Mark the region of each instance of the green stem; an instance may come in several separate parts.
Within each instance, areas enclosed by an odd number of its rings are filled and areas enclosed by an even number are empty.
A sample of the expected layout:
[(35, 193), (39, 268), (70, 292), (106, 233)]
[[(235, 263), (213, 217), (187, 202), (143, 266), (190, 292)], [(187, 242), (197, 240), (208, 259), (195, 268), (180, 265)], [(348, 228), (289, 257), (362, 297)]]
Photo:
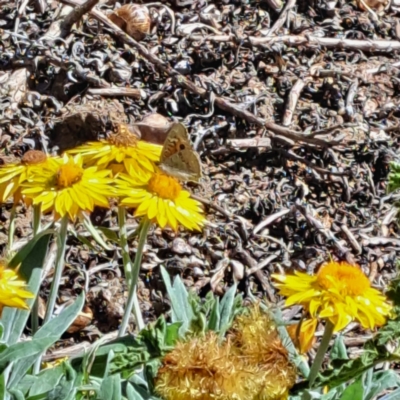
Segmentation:
[(8, 250), (11, 251), (12, 251), (13, 241), (14, 240), (15, 226), (16, 206), (18, 206), (14, 202), (10, 213), (10, 222), (8, 234)]
[[(33, 206), (33, 219), (32, 223), (33, 231), (33, 237), (34, 237), (40, 232), (41, 228), (40, 221), (41, 223), (41, 204), (38, 204)], [(39, 325), (39, 315), (38, 317), (39, 309), (38, 294), (32, 307), (31, 314), (31, 320), (32, 334), (35, 334), (37, 332)]]
[(144, 328), (144, 324), (141, 313), (138, 301), (136, 292), (140, 269), (143, 252), (144, 247), (146, 242), (148, 232), (151, 225), (151, 221), (146, 218), (142, 222), (141, 228), (140, 230), (138, 246), (133, 266), (132, 277), (131, 285), (129, 287), (129, 291), (127, 303), (121, 325), (120, 327), (118, 336), (120, 337), (124, 335), (126, 331), (129, 321), (132, 309), (132, 307), (134, 312), (136, 321), (139, 331)]
[(39, 311), (39, 305), (38, 298), (39, 294), (37, 294), (37, 296), (31, 310), (31, 323), (32, 335), (33, 335), (38, 331), (39, 325), (39, 315), (38, 317)]
[(309, 387), (312, 387), (316, 379), (319, 372), (328, 348), (329, 347), (329, 343), (333, 335), (334, 329), (334, 324), (327, 320), (326, 321), (325, 330), (319, 347), (313, 363), (311, 367), (310, 373), (308, 378), (309, 382)]
[[(44, 320), (44, 324), (48, 322), (51, 318), (54, 310), (59, 288), (63, 270), (66, 246), (67, 237), (68, 219), (68, 214), (61, 218), (61, 223), (57, 238), (57, 254), (55, 262), (55, 270), (53, 280), (52, 282)], [(37, 359), (33, 367), (33, 372), (35, 375), (39, 373), (41, 364), (42, 357), (40, 355)]]
[(41, 230), (41, 204), (37, 204), (33, 206), (33, 236), (37, 235)]
[(54, 277), (51, 285), (44, 323), (48, 322), (51, 319), (55, 306), (64, 265), (64, 261), (66, 246), (67, 235), (68, 219), (68, 214), (61, 218), (61, 224), (57, 240), (57, 256), (56, 260)]
[(129, 249), (127, 236), (126, 221), (126, 211), (124, 207), (119, 206), (118, 209), (119, 238), (119, 242), (122, 254), (125, 277), (128, 287), (130, 288), (132, 280), (132, 262), (129, 253)]

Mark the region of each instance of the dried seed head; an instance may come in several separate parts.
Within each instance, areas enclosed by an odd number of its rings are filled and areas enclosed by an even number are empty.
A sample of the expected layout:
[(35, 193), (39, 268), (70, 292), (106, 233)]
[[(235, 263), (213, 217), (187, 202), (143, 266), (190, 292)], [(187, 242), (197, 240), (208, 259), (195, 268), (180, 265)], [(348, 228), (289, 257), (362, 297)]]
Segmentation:
[(109, 19), (136, 40), (140, 40), (144, 38), (150, 31), (151, 22), (150, 15), (148, 10), (145, 6), (134, 4), (127, 4), (114, 11), (110, 16), (109, 14)]
[(28, 150), (23, 156), (20, 162), (24, 165), (32, 165), (39, 164), (45, 162), (47, 158), (46, 154), (41, 151), (37, 150)]
[(221, 345), (218, 336), (212, 332), (201, 338), (196, 337), (184, 342), (178, 342), (173, 350), (167, 354), (159, 371), (156, 380), (156, 391), (167, 400), (200, 400), (213, 399), (217, 400), (232, 399), (241, 400), (255, 398), (260, 386), (255, 385), (256, 371), (250, 367), (243, 364), (240, 357), (235, 357), (235, 349), (227, 342)]
[(262, 313), (258, 305), (251, 307), (249, 314), (237, 317), (232, 328), (232, 339), (235, 347), (239, 350), (244, 362), (248, 365), (257, 366), (259, 370), (256, 379), (260, 388), (259, 399), (270, 400), (277, 400), (285, 397), (288, 390), (294, 385), (296, 378), (296, 371), (294, 365), (290, 362), (288, 352), (282, 343), (273, 321), (268, 314)]

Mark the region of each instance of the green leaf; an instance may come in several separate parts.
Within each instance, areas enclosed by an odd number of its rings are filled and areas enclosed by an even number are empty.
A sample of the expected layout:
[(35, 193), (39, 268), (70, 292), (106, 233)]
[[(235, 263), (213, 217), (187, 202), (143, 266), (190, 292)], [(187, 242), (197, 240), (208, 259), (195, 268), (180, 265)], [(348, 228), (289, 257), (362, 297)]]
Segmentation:
[[(183, 335), (185, 334), (192, 320), (193, 316), (193, 312), (190, 305), (189, 300), (189, 296), (187, 291), (182, 281), (178, 275), (174, 281), (173, 287), (178, 303), (174, 305), (175, 311), (176, 314), (180, 313), (182, 325), (180, 329), (180, 334)], [(171, 321), (174, 322), (180, 322), (178, 321)]]
[(57, 341), (61, 336), (69, 327), (76, 318), (82, 309), (85, 301), (85, 293), (81, 292), (76, 299), (74, 303), (65, 308), (59, 315), (53, 318), (39, 329), (39, 330), (34, 336), (34, 338), (42, 338), (52, 336), (57, 337)]
[(216, 298), (212, 308), (208, 323), (208, 329), (210, 330), (217, 331), (219, 330), (221, 318), (220, 313), (220, 307), (219, 298)]
[[(397, 315), (396, 319), (392, 320), (388, 320), (386, 324), (378, 331), (375, 339), (378, 345), (383, 346), (387, 343), (393, 340), (393, 337), (398, 335), (398, 332), (400, 332), (400, 319), (398, 315)], [(396, 290), (394, 298), (397, 298), (397, 300), (391, 300), (399, 302), (400, 300), (400, 285), (396, 283)], [(398, 307), (395, 308), (398, 309)]]
[[(310, 372), (310, 368), (307, 362), (303, 357), (299, 355), (288, 333), (286, 328), (283, 324), (283, 318), (281, 310), (279, 308), (274, 310), (273, 312), (266, 308), (263, 310), (266, 312), (270, 312), (277, 326), (277, 330), (284, 346), (288, 350), (290, 359), (296, 366), (303, 376), (304, 378), (308, 378)], [(261, 303), (260, 305), (261, 309), (266, 306)], [(254, 298), (253, 301), (257, 301)]]
[(13, 364), (9, 380), (8, 381), (8, 387), (9, 389), (18, 385), (22, 379), (23, 379), (27, 372), (35, 362), (37, 358), (41, 356), (41, 354), (35, 354), (22, 360), (18, 360)]
[(365, 391), (365, 395), (363, 400), (371, 400), (375, 398), (380, 394), (381, 394), (385, 391), (390, 388), (398, 388), (400, 385), (400, 378), (396, 372), (392, 370), (387, 370), (385, 371), (381, 371), (373, 373), (372, 381), (368, 386)]
[(121, 400), (122, 396), (121, 391), (121, 378), (119, 374), (117, 374), (108, 377), (104, 379), (100, 387), (99, 394), (98, 392), (99, 398), (99, 400)]
[(388, 394), (380, 398), (380, 400), (398, 400), (400, 397), (400, 388), (399, 388)]
[(104, 374), (103, 378), (105, 378), (108, 376), (109, 376), (112, 364), (111, 364), (114, 358), (115, 354), (112, 350), (107, 354), (107, 357)]
[(340, 398), (340, 400), (363, 400), (364, 392), (363, 384), (361, 378), (354, 382), (354, 383), (347, 387)]
[(25, 375), (18, 385), (17, 388), (18, 389), (24, 393), (26, 395), (28, 395), (29, 391), (31, 388), (35, 383), (37, 379), (37, 376), (27, 375)]
[[(77, 298), (74, 303), (66, 308), (56, 317), (51, 320), (41, 327), (37, 333), (33, 337), (34, 340), (51, 337), (55, 339), (51, 345), (58, 340), (76, 318), (84, 305), (85, 297), (83, 291)], [(13, 367), (11, 375), (9, 379), (8, 387), (16, 386), (36, 360), (36, 355), (32, 355), (32, 357), (16, 361)]]
[(0, 400), (6, 400), (7, 396), (6, 393), (6, 385), (5, 376), (3, 372), (0, 376)]
[(126, 389), (127, 396), (128, 400), (144, 400), (144, 399), (134, 388), (130, 383), (128, 383)]
[(38, 355), (45, 351), (49, 347), (57, 340), (57, 337), (45, 337), (47, 338), (34, 339), (30, 341), (14, 344), (9, 347), (0, 354), (0, 373), (3, 373), (6, 367), (12, 362), (16, 360), (21, 361), (30, 357), (34, 355)]
[(102, 226), (98, 226), (97, 229), (102, 232), (107, 239), (115, 243), (119, 243), (119, 238), (117, 234), (114, 230)]
[(95, 241), (107, 251), (110, 251), (114, 249), (108, 245), (104, 240), (97, 229), (94, 227), (89, 217), (85, 216), (84, 220), (83, 222), (85, 227), (90, 233)]
[[(150, 357), (149, 353), (140, 335), (146, 331), (147, 327), (139, 336), (135, 337), (131, 335), (115, 339), (115, 340), (100, 347), (98, 345), (101, 339), (95, 342), (83, 358), (76, 358), (70, 362), (74, 367), (83, 371), (86, 378), (90, 372), (90, 380), (93, 376), (103, 378), (107, 372), (107, 368), (111, 373), (118, 373), (125, 374), (125, 372), (131, 374), (137, 369), (141, 369)], [(111, 361), (108, 356), (111, 351), (115, 354)], [(88, 377), (85, 382), (89, 382)]]
[(305, 389), (301, 394), (297, 395), (291, 395), (289, 396), (289, 400), (338, 400), (338, 394), (336, 389), (334, 389), (330, 391), (326, 394), (321, 394), (320, 391), (316, 391), (311, 389)]
[(9, 393), (13, 395), (12, 396), (13, 400), (26, 400), (25, 397), (22, 392), (16, 389), (12, 389), (14, 390), (10, 390)]
[(330, 355), (331, 360), (346, 360), (348, 359), (346, 347), (344, 342), (343, 335), (339, 334), (334, 342)]
[[(42, 268), (48, 249), (48, 245), (51, 235), (54, 231), (48, 230), (39, 234), (29, 242), (14, 256), (9, 265), (14, 266), (20, 265), (18, 274), (28, 282), (28, 290), (37, 296), (41, 282)], [(30, 310), (25, 310), (14, 308), (5, 307), (2, 314), (1, 320), (4, 330), (3, 341), (9, 345), (17, 343), (25, 327), (30, 314)], [(28, 299), (26, 303), (31, 307), (36, 299)]]
[(181, 326), (181, 322), (176, 322), (178, 323), (168, 324), (167, 326), (164, 341), (165, 339), (165, 345), (168, 346), (173, 346), (179, 338), (179, 330)]
[(174, 303), (176, 307), (178, 303), (174, 290), (173, 291), (171, 280), (169, 275), (165, 268), (161, 265), (160, 270), (163, 281), (166, 287), (166, 290), (170, 299), (171, 305), (171, 318), (172, 322), (176, 322), (180, 321), (179, 317), (178, 316), (175, 312), (173, 305)]
[(385, 361), (394, 362), (392, 361), (398, 362), (399, 358), (396, 354), (388, 352), (387, 347), (377, 345), (373, 339), (366, 342), (364, 346), (364, 351), (360, 357), (350, 360), (332, 360), (332, 369), (324, 371), (318, 375), (317, 384), (320, 387), (328, 384), (331, 388), (354, 379), (356, 379), (376, 365)]
[(31, 387), (29, 391), (29, 397), (37, 396), (42, 395), (53, 390), (57, 386), (61, 379), (64, 375), (64, 370), (63, 366), (59, 366), (54, 368), (50, 368), (42, 371), (38, 375), (34, 377), (35, 380)]
[(400, 164), (394, 163), (396, 162), (391, 162), (390, 165), (390, 172), (388, 176), (389, 183), (387, 189), (389, 193), (392, 192), (400, 187)]
[(192, 310), (189, 311), (190, 306), (188, 300), (188, 294), (182, 282), (178, 276), (175, 280), (174, 286), (171, 285), (171, 281), (168, 273), (162, 265), (161, 267), (161, 272), (164, 283), (166, 287), (167, 292), (171, 302), (171, 319), (172, 323), (179, 322), (183, 323), (180, 329), (180, 334), (183, 335), (185, 334), (190, 323), (190, 319), (193, 315)]
[(95, 252), (99, 251), (98, 250), (95, 245), (93, 245), (91, 241), (84, 236), (82, 235), (76, 234), (78, 233), (73, 233), (76, 238), (85, 246), (86, 246), (91, 250)]
[(237, 288), (236, 283), (227, 291), (221, 301), (220, 308), (220, 319), (219, 332), (221, 337), (225, 335), (226, 330), (229, 329), (233, 319), (232, 308), (233, 310), (234, 301)]
[[(42, 238), (49, 237), (56, 233), (56, 231), (52, 229), (49, 229), (42, 231), (31, 239), (25, 246), (20, 249), (16, 255), (12, 258), (8, 264), (9, 268), (14, 268), (21, 264), (27, 257), (29, 255), (31, 256), (35, 254), (36, 250), (36, 246), (38, 242), (42, 240)], [(26, 267), (25, 269), (23, 265), (19, 270), (20, 276), (27, 280), (30, 276), (29, 271), (29, 267), (26, 275), (25, 273)], [(32, 251), (35, 249), (35, 252)]]
[(76, 398), (77, 389), (80, 383), (80, 375), (77, 375), (73, 368), (68, 363), (63, 364), (65, 369), (65, 373), (59, 383), (52, 391), (47, 394), (46, 400), (75, 400)]

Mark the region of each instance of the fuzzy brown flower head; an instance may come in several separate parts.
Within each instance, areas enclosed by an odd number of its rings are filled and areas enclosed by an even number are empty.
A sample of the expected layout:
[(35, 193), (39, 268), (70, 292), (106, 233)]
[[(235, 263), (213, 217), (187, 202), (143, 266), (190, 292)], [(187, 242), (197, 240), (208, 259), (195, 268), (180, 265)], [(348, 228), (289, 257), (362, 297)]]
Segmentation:
[(240, 353), (243, 360), (247, 365), (257, 366), (258, 370), (256, 379), (260, 387), (260, 391), (257, 399), (268, 400), (279, 400), (286, 397), (288, 390), (294, 385), (296, 378), (296, 370), (294, 366), (290, 361), (288, 351), (282, 343), (278, 333), (274, 322), (268, 314), (262, 313), (258, 305), (249, 308), (249, 313), (237, 317), (232, 328), (232, 338), (234, 345)]
[(167, 354), (163, 361), (163, 365), (158, 372), (155, 385), (157, 393), (167, 400), (234, 400), (254, 399), (259, 391), (259, 383), (255, 381), (256, 375), (256, 369), (243, 364), (240, 357), (235, 356), (235, 349), (227, 342), (221, 345), (218, 336), (212, 332), (203, 337), (191, 339), (185, 342), (178, 342), (174, 350)]

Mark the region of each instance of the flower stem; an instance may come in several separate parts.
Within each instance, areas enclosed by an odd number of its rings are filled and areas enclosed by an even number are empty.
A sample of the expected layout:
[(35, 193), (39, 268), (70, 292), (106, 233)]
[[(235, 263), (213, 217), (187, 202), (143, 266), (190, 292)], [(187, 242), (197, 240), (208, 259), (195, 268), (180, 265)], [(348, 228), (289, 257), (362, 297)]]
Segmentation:
[(329, 343), (333, 335), (334, 328), (334, 324), (328, 320), (326, 320), (325, 330), (319, 347), (313, 363), (311, 367), (310, 373), (308, 378), (309, 382), (309, 387), (312, 387), (315, 381), (324, 359), (326, 353), (329, 346)]
[[(41, 205), (40, 203), (33, 206), (33, 219), (32, 223), (33, 233), (33, 237), (34, 237), (40, 232), (41, 228), (40, 221), (41, 223)], [(32, 307), (31, 314), (31, 320), (32, 334), (35, 334), (37, 332), (39, 325), (39, 319), (38, 315), (39, 311), (39, 305), (38, 298), (39, 294), (38, 294)]]
[[(55, 264), (55, 271), (53, 279), (50, 290), (50, 293), (45, 314), (44, 323), (47, 323), (51, 318), (54, 310), (63, 269), (64, 265), (65, 252), (66, 248), (67, 233), (68, 223), (68, 214), (62, 217), (60, 226), (57, 238), (57, 254)], [(33, 374), (35, 375), (39, 373), (41, 364), (42, 357), (40, 355), (37, 359), (33, 367)], [(37, 298), (35, 303), (36, 305)]]
[(44, 323), (48, 322), (50, 320), (53, 313), (56, 301), (63, 270), (67, 236), (68, 219), (68, 215), (64, 215), (61, 220), (61, 224), (57, 240), (57, 255), (55, 267), (55, 272), (51, 286), (50, 293), (48, 301)]
[(41, 228), (41, 203), (37, 204), (36, 203), (33, 207), (33, 223), (32, 221), (33, 229), (33, 236), (37, 235), (40, 232)]
[(8, 250), (11, 251), (12, 251), (14, 237), (15, 229), (15, 225), (16, 207), (16, 203), (13, 203), (13, 205), (10, 214), (10, 221), (8, 235)]
[(127, 236), (126, 221), (126, 211), (124, 207), (119, 206), (118, 209), (119, 238), (119, 242), (122, 254), (125, 277), (128, 287), (131, 287), (132, 277), (132, 262), (129, 253), (129, 249)]
[(151, 221), (146, 218), (142, 222), (141, 228), (140, 230), (138, 246), (133, 266), (132, 273), (132, 277), (131, 284), (129, 287), (129, 291), (127, 303), (121, 325), (120, 327), (118, 336), (120, 337), (124, 335), (126, 331), (129, 321), (132, 308), (135, 315), (136, 322), (138, 327), (139, 331), (144, 328), (144, 324), (138, 302), (136, 288), (137, 290), (137, 285), (140, 269), (144, 246), (146, 242), (147, 236), (151, 223)]

